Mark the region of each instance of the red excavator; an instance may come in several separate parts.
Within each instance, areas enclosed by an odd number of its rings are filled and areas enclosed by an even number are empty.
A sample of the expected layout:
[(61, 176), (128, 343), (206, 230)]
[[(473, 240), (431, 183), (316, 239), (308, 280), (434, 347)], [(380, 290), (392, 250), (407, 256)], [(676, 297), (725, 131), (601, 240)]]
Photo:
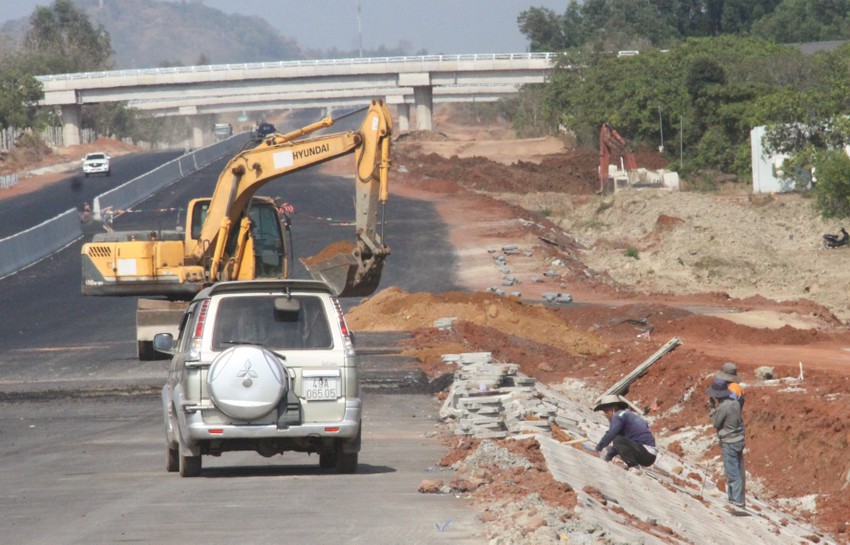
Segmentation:
[(609, 179), (608, 168), (612, 156), (618, 159), (621, 169), (625, 170), (627, 174), (635, 171), (637, 167), (634, 157), (627, 143), (613, 127), (610, 123), (604, 122), (600, 129), (599, 175), (600, 183), (600, 193), (607, 193), (606, 189)]

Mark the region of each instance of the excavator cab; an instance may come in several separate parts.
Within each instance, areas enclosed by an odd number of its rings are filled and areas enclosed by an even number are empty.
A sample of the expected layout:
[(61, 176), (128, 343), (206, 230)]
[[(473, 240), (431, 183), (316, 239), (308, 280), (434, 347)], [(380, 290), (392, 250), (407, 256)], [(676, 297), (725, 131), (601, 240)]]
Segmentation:
[[(289, 273), (287, 260), (288, 250), (285, 246), (288, 240), (283, 236), (280, 215), (276, 205), (269, 197), (253, 197), (251, 204), (245, 211), (245, 215), (250, 221), (250, 240), (246, 242), (246, 250), (253, 254), (253, 260), (249, 262), (245, 260), (238, 271), (229, 271), (228, 275), (235, 279), (253, 279), (257, 278), (278, 279), (287, 278)], [(192, 200), (187, 220), (187, 229), (193, 242), (199, 241), (210, 204), (211, 198), (200, 198)], [(228, 256), (234, 256), (239, 246), (239, 229), (231, 229), (224, 249)]]

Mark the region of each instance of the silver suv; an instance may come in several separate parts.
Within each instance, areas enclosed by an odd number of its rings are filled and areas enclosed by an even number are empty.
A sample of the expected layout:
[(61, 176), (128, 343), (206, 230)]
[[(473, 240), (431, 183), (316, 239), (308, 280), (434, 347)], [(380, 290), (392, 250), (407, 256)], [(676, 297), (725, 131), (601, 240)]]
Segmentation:
[(189, 304), (181, 322), (177, 342), (168, 332), (154, 336), (154, 348), (173, 355), (168, 380), (162, 391), (168, 471), (178, 471), (183, 478), (200, 475), (202, 455), (218, 456), (227, 451), (250, 450), (268, 457), (288, 451), (319, 453), (319, 466), (350, 474), (356, 471), (360, 447), (362, 406), (356, 353), (339, 304), (326, 284), (316, 281), (284, 280), (223, 282), (202, 290)]

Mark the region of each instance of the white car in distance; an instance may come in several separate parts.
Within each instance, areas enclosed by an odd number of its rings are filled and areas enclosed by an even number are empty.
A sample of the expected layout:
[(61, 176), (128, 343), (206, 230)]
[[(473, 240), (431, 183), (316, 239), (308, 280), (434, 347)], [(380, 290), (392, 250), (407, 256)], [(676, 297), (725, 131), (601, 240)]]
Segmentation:
[(107, 176), (111, 176), (110, 162), (111, 156), (104, 152), (93, 152), (87, 154), (82, 160), (82, 169), (85, 176), (87, 177), (92, 174), (104, 174)]

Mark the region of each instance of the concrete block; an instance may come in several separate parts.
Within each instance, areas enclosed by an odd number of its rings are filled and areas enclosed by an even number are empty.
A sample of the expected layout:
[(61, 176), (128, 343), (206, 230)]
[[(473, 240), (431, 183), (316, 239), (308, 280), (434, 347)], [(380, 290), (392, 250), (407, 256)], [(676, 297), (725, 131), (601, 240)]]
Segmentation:
[(490, 363), (492, 362), (492, 352), (476, 352), (474, 353), (464, 353), (460, 354), (460, 363), (473, 363), (477, 362)]
[(472, 435), (478, 439), (502, 439), (508, 437), (509, 433), (507, 431), (492, 432), (477, 432)]

